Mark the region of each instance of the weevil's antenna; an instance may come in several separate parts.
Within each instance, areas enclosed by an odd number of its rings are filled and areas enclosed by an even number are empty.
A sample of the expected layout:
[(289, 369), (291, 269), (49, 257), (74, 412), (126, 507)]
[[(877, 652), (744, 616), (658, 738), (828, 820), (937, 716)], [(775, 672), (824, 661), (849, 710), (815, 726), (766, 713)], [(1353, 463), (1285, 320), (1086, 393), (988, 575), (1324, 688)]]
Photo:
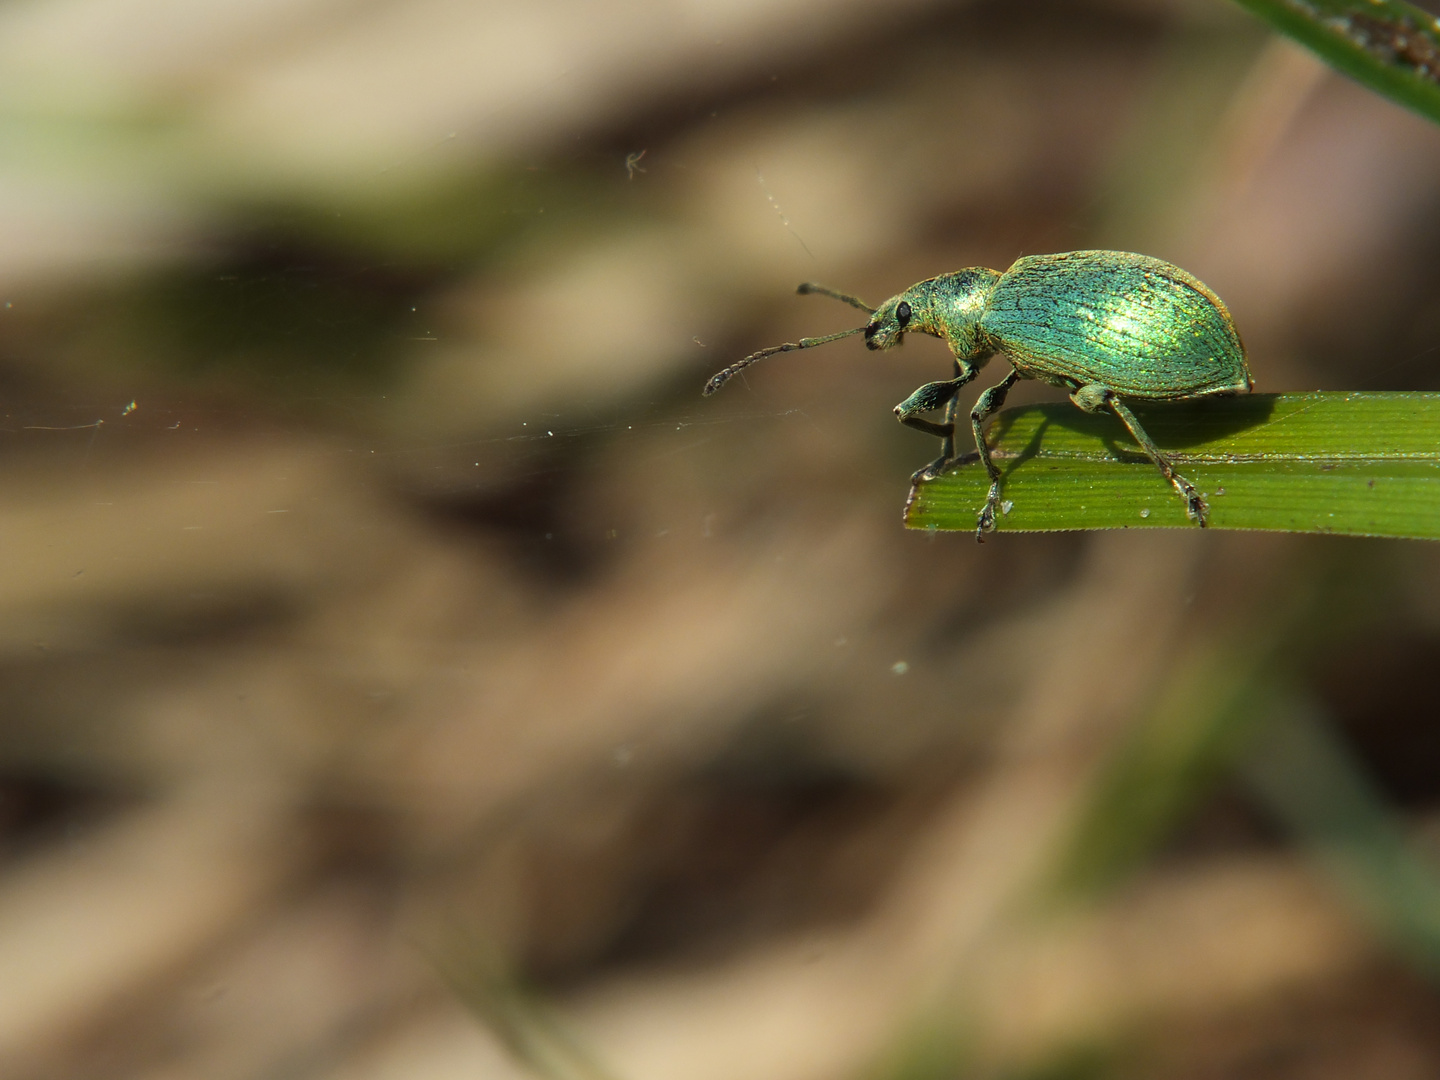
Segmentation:
[(877, 310), (855, 296), (837, 291), (815, 283), (805, 282), (798, 286), (797, 293), (801, 295), (816, 294), (827, 296), (841, 301), (872, 314)]
[(738, 372), (763, 358), (774, 354), (810, 348), (843, 338), (864, 332), (865, 326), (816, 338), (802, 337), (798, 342), (782, 344), (764, 349), (749, 355), (712, 376), (705, 386), (702, 396), (709, 396), (715, 393)]

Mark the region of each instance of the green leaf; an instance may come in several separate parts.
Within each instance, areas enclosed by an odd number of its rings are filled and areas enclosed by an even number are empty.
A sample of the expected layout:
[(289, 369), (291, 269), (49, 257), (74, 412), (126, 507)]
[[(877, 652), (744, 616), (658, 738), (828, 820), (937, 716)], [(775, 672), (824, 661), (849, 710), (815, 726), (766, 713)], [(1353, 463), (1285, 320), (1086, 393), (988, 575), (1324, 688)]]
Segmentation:
[(1426, 10), (1402, 0), (1236, 0), (1242, 6), (1319, 55), (1327, 63), (1374, 90), (1435, 121), (1440, 121), (1440, 22)]
[[(1138, 420), (1183, 475), (1208, 499), (1210, 527), (1440, 539), (1440, 393), (1323, 392), (1306, 394), (1253, 395), (1132, 406)], [(998, 416), (987, 434), (993, 457), (1002, 472), (1003, 513), (997, 515), (997, 531), (1042, 531), (1128, 527), (1196, 527), (1185, 515), (1182, 501), (1113, 415), (1084, 413), (1068, 402), (1009, 409)], [(972, 453), (940, 478), (915, 484), (905, 510), (910, 528), (973, 531), (989, 487), (986, 472)]]

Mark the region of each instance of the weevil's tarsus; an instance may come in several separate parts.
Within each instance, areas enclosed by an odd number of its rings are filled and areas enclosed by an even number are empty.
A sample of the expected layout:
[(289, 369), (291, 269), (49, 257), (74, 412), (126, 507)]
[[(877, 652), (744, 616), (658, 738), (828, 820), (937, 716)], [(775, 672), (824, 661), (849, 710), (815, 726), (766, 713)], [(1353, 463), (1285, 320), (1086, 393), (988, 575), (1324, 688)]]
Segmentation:
[(915, 429), (925, 431), (942, 439), (942, 451), (939, 457), (912, 473), (911, 478), (912, 491), (920, 483), (933, 480), (941, 475), (958, 460), (953, 452), (954, 442), (954, 424), (932, 425), (933, 431), (918, 427)]
[(983, 391), (971, 411), (971, 424), (978, 451), (991, 482), (985, 503), (978, 517), (976, 536), (977, 542), (984, 542), (984, 534), (995, 529), (995, 513), (1000, 504), (1001, 472), (992, 460), (983, 429), (985, 421), (1002, 406), (1009, 391), (1021, 377), (1013, 367), (1011, 372), (999, 383)]
[(811, 348), (846, 337), (863, 333), (866, 328), (860, 327), (816, 338), (803, 337), (797, 342), (789, 342), (757, 351), (730, 365), (710, 378), (703, 389), (703, 396), (709, 396), (715, 393), (738, 372), (764, 358), (774, 354)]
[(806, 282), (799, 285), (796, 290), (799, 295), (817, 294), (833, 298), (873, 315), (877, 309), (867, 304), (856, 296), (838, 291), (816, 283)]
[(1169, 461), (1156, 445), (1131, 411), (1111, 389), (1092, 384), (1080, 388), (1071, 395), (1072, 402), (1089, 413), (1108, 408), (1121, 420), (1146, 455), (1174, 487), (1185, 503), (1187, 516), (1203, 528), (1207, 525), (1208, 506), (1193, 484), (1175, 471)]

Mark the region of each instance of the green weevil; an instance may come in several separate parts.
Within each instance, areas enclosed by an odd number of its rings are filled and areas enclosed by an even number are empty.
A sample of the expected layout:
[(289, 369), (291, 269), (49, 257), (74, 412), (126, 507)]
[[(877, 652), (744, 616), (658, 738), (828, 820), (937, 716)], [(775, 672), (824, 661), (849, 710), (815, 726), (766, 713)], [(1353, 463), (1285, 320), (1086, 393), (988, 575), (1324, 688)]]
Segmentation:
[[(1212, 290), (1181, 268), (1153, 257), (1119, 251), (1089, 250), (1021, 257), (1003, 273), (978, 266), (924, 280), (873, 309), (853, 296), (806, 282), (797, 291), (831, 296), (872, 314), (865, 326), (817, 338), (803, 338), (756, 352), (717, 373), (705, 384), (704, 395), (713, 394), (740, 370), (769, 355), (812, 347), (860, 333), (871, 351), (900, 345), (906, 332), (923, 332), (943, 339), (954, 353), (954, 378), (921, 386), (893, 410), (903, 424), (942, 438), (941, 456), (915, 474), (915, 480), (932, 479), (954, 463), (957, 394), (996, 353), (1004, 352), (1013, 369), (1003, 380), (982, 392), (969, 414), (977, 450), (992, 484), (978, 517), (977, 540), (994, 529), (1002, 477), (990, 454), (982, 427), (1019, 379), (1033, 379), (1069, 390), (1072, 402), (1085, 411), (1111, 410), (1184, 501), (1188, 517), (1204, 527), (1208, 506), (1193, 484), (1178, 474), (1121, 399), (1178, 400), (1248, 392), (1254, 387), (1242, 341), (1223, 302)], [(936, 423), (915, 414), (944, 408), (944, 423)]]

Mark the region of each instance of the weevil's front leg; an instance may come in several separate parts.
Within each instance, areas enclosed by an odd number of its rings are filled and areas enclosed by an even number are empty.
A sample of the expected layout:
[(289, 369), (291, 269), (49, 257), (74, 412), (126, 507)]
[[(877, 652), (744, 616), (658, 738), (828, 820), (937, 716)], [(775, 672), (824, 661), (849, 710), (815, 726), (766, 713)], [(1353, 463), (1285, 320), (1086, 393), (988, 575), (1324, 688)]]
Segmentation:
[[(902, 424), (938, 437), (942, 440), (940, 456), (912, 475), (912, 483), (933, 478), (941, 473), (955, 458), (954, 443), (954, 416), (957, 406), (957, 395), (960, 389), (975, 377), (977, 370), (956, 360), (955, 367), (956, 375), (953, 379), (929, 383), (919, 388), (893, 410)], [(913, 414), (936, 409), (943, 406), (945, 410), (944, 422), (938, 424)]]
[(1080, 387), (1071, 396), (1072, 401), (1082, 409), (1092, 412), (1108, 407), (1124, 424), (1144, 452), (1177, 491), (1185, 502), (1187, 516), (1204, 528), (1207, 524), (1208, 506), (1193, 484), (1178, 473), (1144, 430), (1134, 415), (1112, 390), (1096, 384)]
[(984, 435), (983, 426), (986, 419), (1003, 405), (1008, 392), (1019, 379), (1019, 373), (1013, 369), (1002, 382), (983, 391), (971, 412), (971, 422), (978, 452), (990, 478), (991, 484), (984, 506), (979, 514), (976, 535), (977, 542), (984, 542), (984, 533), (995, 530), (995, 512), (1000, 503), (1001, 474), (991, 457)]

